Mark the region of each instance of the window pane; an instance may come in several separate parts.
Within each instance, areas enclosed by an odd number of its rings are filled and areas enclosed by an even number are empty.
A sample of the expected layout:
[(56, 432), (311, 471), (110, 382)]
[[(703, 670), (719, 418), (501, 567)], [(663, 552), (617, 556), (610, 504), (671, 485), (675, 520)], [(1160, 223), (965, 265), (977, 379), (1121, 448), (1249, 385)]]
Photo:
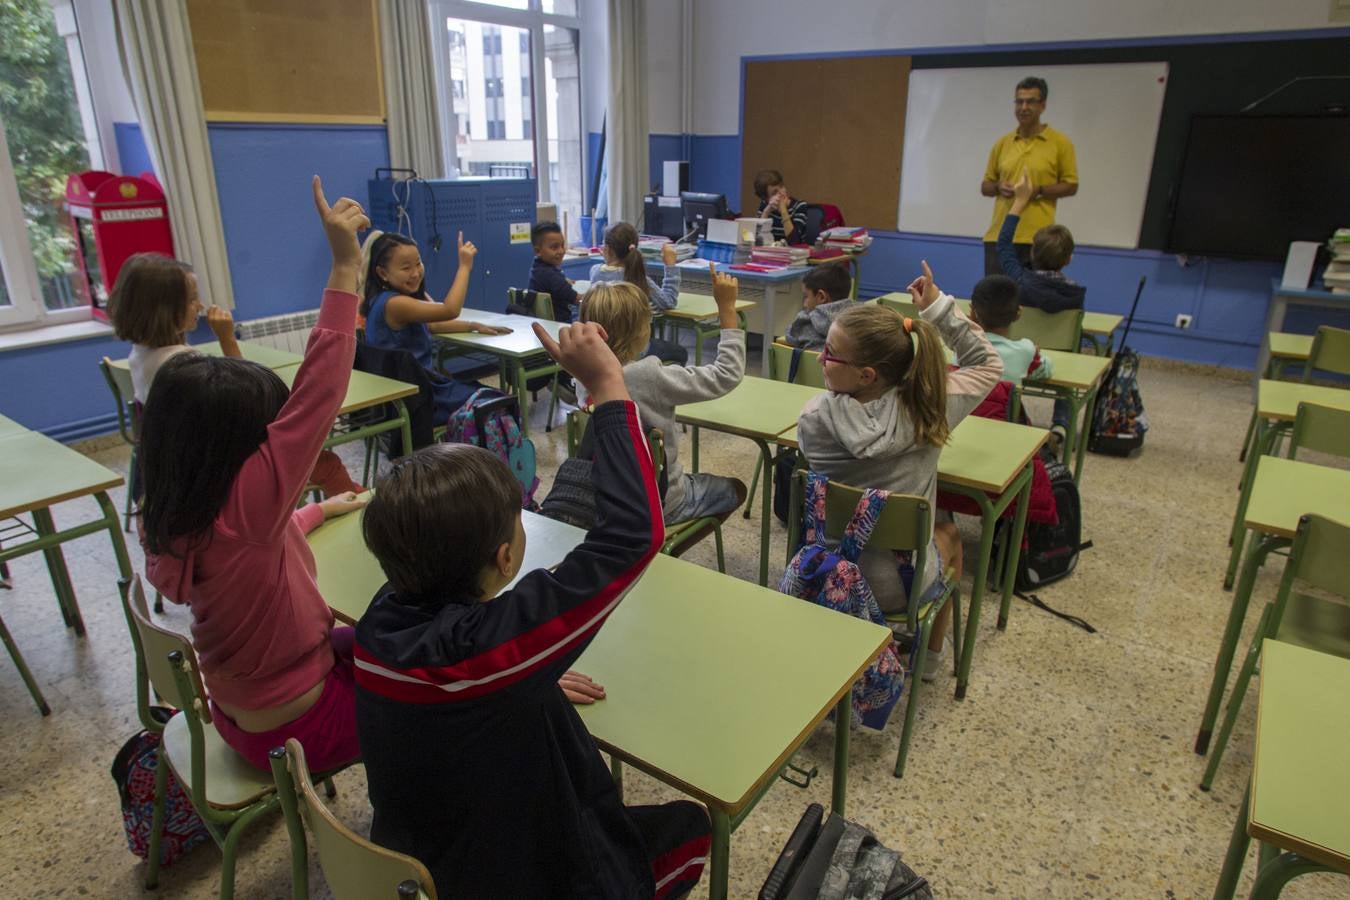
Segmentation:
[(46, 308), (51, 309), (79, 305), (79, 295), (73, 288), (75, 243), (62, 205), (66, 176), (90, 167), (65, 41), (58, 36), (50, 4), (44, 0), (0, 3), (0, 67), (0, 118), (4, 120), (12, 166), (23, 208), (24, 219)]
[(476, 2), (487, 6), (491, 6), (524, 10), (529, 8), (529, 0), (471, 0), (471, 2)]
[(7, 307), (12, 305), (8, 290), (4, 272), (3, 263), (0, 263), (0, 308)]
[(576, 0), (542, 0), (542, 12), (563, 15), (577, 15), (577, 4)]
[(566, 211), (569, 226), (569, 240), (580, 240), (579, 218), (583, 207), (582, 145), (579, 78), (578, 36), (576, 30), (546, 25), (544, 29), (546, 134), (548, 145), (550, 191), (549, 195), (558, 206), (560, 216)]
[[(528, 30), (449, 17), (444, 24), (448, 31), (449, 59), (447, 68), (451, 109), (456, 118), (454, 158), (461, 174), (503, 177), (527, 177), (534, 171), (535, 157), (531, 108), (532, 93)], [(523, 0), (517, 8), (527, 8)]]

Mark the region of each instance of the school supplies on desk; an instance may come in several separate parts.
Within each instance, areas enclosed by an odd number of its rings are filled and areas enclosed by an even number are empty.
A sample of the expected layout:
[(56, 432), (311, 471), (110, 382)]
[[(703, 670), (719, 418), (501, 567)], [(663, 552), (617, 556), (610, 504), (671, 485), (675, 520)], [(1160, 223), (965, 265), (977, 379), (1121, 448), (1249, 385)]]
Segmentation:
[(860, 252), (866, 250), (871, 245), (872, 239), (866, 228), (845, 226), (839, 226), (823, 231), (818, 242), (825, 247), (841, 249), (847, 252)]
[(805, 266), (810, 255), (809, 248), (801, 246), (768, 246), (751, 249), (750, 262), (760, 264), (786, 267), (799, 266)]
[(788, 267), (783, 265), (774, 265), (751, 262), (739, 263), (729, 265), (728, 268), (732, 270), (756, 273), (777, 273)]

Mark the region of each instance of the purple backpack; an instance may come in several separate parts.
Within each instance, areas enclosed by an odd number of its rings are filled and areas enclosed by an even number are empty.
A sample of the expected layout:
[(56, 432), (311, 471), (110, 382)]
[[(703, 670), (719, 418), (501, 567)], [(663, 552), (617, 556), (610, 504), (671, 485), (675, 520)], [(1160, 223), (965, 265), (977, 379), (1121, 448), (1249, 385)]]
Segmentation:
[[(858, 564), (858, 559), (869, 538), (888, 496), (888, 491), (872, 489), (865, 490), (836, 550), (825, 545), (825, 518), (827, 477), (808, 472), (803, 520), (803, 545), (788, 565), (780, 582), (779, 591), (852, 616), (889, 627)], [(853, 719), (870, 728), (881, 730), (902, 692), (904, 673), (895, 643), (891, 640), (852, 688)]]
[(533, 498), (539, 484), (536, 469), (535, 447), (530, 439), (522, 434), (519, 424), (519, 404), (516, 398), (491, 388), (484, 387), (474, 392), (448, 419), (444, 442), (474, 444), (487, 449), (506, 463), (522, 486), (522, 508), (533, 510), (537, 508)]

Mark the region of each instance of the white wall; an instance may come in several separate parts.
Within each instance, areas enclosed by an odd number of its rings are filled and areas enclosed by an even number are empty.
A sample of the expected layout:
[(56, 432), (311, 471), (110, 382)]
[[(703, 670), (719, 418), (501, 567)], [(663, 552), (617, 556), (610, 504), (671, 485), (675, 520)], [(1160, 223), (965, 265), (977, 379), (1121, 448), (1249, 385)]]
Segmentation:
[(649, 132), (659, 134), (680, 134), (683, 130), (681, 120), (681, 41), (682, 9), (687, 0), (645, 0), (646, 34), (645, 65), (647, 79)]
[[(1329, 0), (1128, 0), (854, 0), (832, 7), (815, 0), (690, 0), (694, 5), (693, 132), (699, 134), (733, 134), (738, 132), (741, 58), (745, 56), (918, 48), (928, 46), (968, 46), (977, 49), (982, 45), (1304, 29), (1332, 26)], [(654, 82), (651, 107), (656, 109)]]

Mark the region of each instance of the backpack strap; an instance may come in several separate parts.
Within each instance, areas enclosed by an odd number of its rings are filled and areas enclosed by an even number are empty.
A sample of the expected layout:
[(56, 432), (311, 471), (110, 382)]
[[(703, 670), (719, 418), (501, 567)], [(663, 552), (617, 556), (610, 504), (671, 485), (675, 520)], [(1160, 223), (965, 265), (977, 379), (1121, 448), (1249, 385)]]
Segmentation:
[(889, 491), (874, 489), (866, 489), (859, 501), (842, 538), (839, 551), (841, 556), (851, 562), (856, 562), (869, 539), (889, 495)]
[(823, 526), (827, 482), (827, 476), (808, 470), (804, 503), (802, 523), (803, 544), (823, 544), (825, 538)]
[(787, 378), (788, 383), (795, 383), (801, 361), (804, 351), (804, 347), (794, 347), (792, 351)]

